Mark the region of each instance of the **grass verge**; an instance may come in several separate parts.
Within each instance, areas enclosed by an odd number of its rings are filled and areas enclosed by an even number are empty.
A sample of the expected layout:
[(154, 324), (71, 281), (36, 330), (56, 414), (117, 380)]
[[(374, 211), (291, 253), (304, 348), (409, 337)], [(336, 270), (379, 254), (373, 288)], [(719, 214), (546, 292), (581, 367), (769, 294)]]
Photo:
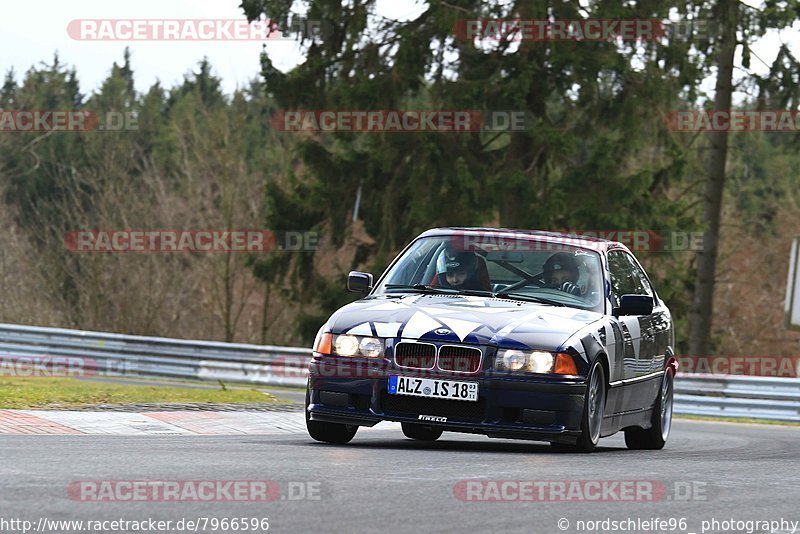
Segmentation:
[(180, 403), (215, 403), (234, 404), (271, 403), (278, 402), (276, 398), (266, 393), (251, 389), (207, 389), (184, 387), (133, 385), (84, 380), (69, 378), (52, 378), (0, 377), (0, 409), (61, 408), (82, 407), (101, 404)]
[(674, 419), (683, 419), (703, 421), (710, 421), (734, 423), (746, 423), (796, 427), (800, 426), (800, 422), (767, 420), (766, 419), (746, 418), (722, 417), (689, 415), (681, 414), (674, 414)]

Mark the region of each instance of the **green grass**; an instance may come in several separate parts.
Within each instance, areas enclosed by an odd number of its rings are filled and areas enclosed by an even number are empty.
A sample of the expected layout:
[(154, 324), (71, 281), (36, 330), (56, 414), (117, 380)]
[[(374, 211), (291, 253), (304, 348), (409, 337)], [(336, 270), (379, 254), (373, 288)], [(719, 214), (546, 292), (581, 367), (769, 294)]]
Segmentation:
[(734, 423), (762, 424), (784, 426), (800, 426), (800, 423), (789, 421), (780, 421), (750, 418), (719, 417), (709, 416), (701, 416), (681, 414), (676, 414), (673, 416), (677, 419), (683, 419), (703, 421), (710, 421)]
[(38, 378), (0, 377), (0, 409), (59, 408), (72, 408), (103, 404), (180, 403), (224, 403), (231, 404), (254, 403), (274, 403), (278, 400), (270, 394), (250, 389), (208, 389), (161, 386), (132, 385), (83, 380), (68, 378)]

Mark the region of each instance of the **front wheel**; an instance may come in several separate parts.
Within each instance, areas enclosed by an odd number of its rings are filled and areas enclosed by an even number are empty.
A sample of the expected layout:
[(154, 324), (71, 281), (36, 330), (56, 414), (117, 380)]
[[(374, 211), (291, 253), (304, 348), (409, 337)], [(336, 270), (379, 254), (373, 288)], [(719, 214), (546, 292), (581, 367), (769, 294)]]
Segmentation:
[(551, 442), (551, 446), (556, 450), (562, 452), (590, 452), (595, 449), (599, 441), (606, 400), (606, 381), (604, 369), (600, 361), (595, 361), (589, 374), (588, 385), (584, 400), (584, 408), (581, 423), (581, 433), (575, 445)]
[(411, 439), (422, 441), (435, 441), (442, 435), (443, 431), (429, 426), (406, 423), (402, 423), (401, 426), (405, 436)]
[(671, 371), (667, 370), (664, 375), (659, 397), (654, 408), (651, 421), (652, 425), (650, 429), (632, 428), (625, 430), (625, 441), (628, 448), (636, 450), (658, 450), (663, 448), (668, 438), (671, 427), (673, 404), (674, 375)]
[(350, 425), (335, 423), (315, 421), (311, 420), (309, 411), (310, 397), (310, 389), (307, 389), (305, 403), (305, 418), (307, 430), (310, 436), (317, 441), (336, 444), (345, 444), (351, 441), (356, 434), (358, 427), (357, 425)]

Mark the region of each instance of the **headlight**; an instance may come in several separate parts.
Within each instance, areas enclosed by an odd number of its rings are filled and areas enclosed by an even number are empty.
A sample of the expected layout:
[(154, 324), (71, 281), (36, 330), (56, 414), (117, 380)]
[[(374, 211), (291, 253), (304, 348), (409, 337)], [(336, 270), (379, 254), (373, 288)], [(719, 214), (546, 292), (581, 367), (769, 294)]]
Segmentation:
[(554, 373), (556, 374), (577, 375), (578, 371), (573, 358), (567, 353), (554, 353), (546, 351), (523, 351), (515, 349), (500, 349), (495, 361), (495, 369), (500, 371), (525, 372), (544, 374)]
[(383, 340), (379, 338), (348, 335), (335, 335), (333, 343), (333, 354), (346, 357), (355, 357), (359, 356), (372, 358), (381, 357), (384, 351), (384, 344)]
[(347, 335), (341, 335), (336, 337), (335, 343), (334, 345), (336, 354), (343, 356), (353, 356), (357, 354), (359, 346), (359, 341), (355, 336)]
[(527, 359), (525, 354), (521, 351), (517, 350), (504, 350), (498, 356), (498, 368), (502, 370), (518, 371), (524, 367)]
[(383, 350), (383, 344), (379, 339), (375, 338), (366, 337), (362, 338), (359, 344), (359, 349), (362, 355), (369, 357), (376, 357), (380, 356)]
[(532, 351), (528, 357), (527, 368), (528, 371), (536, 373), (550, 373), (553, 368), (554, 358), (552, 353), (541, 351)]

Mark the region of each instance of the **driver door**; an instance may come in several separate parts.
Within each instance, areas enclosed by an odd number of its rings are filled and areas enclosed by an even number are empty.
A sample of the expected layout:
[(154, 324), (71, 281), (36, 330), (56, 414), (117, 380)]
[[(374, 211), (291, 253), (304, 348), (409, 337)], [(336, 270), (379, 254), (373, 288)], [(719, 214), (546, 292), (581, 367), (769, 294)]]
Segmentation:
[[(635, 379), (644, 377), (652, 372), (653, 362), (656, 355), (654, 331), (652, 314), (636, 316), (616, 316), (612, 320), (619, 328), (622, 338), (623, 357), (622, 362), (624, 373), (622, 378), (625, 391), (623, 404), (629, 406), (639, 404), (650, 396), (650, 385), (643, 381), (636, 381)], [(656, 298), (645, 274), (631, 254), (623, 250), (610, 250), (608, 254), (608, 262), (611, 279), (612, 304), (617, 307), (621, 296), (625, 294), (647, 295)]]

